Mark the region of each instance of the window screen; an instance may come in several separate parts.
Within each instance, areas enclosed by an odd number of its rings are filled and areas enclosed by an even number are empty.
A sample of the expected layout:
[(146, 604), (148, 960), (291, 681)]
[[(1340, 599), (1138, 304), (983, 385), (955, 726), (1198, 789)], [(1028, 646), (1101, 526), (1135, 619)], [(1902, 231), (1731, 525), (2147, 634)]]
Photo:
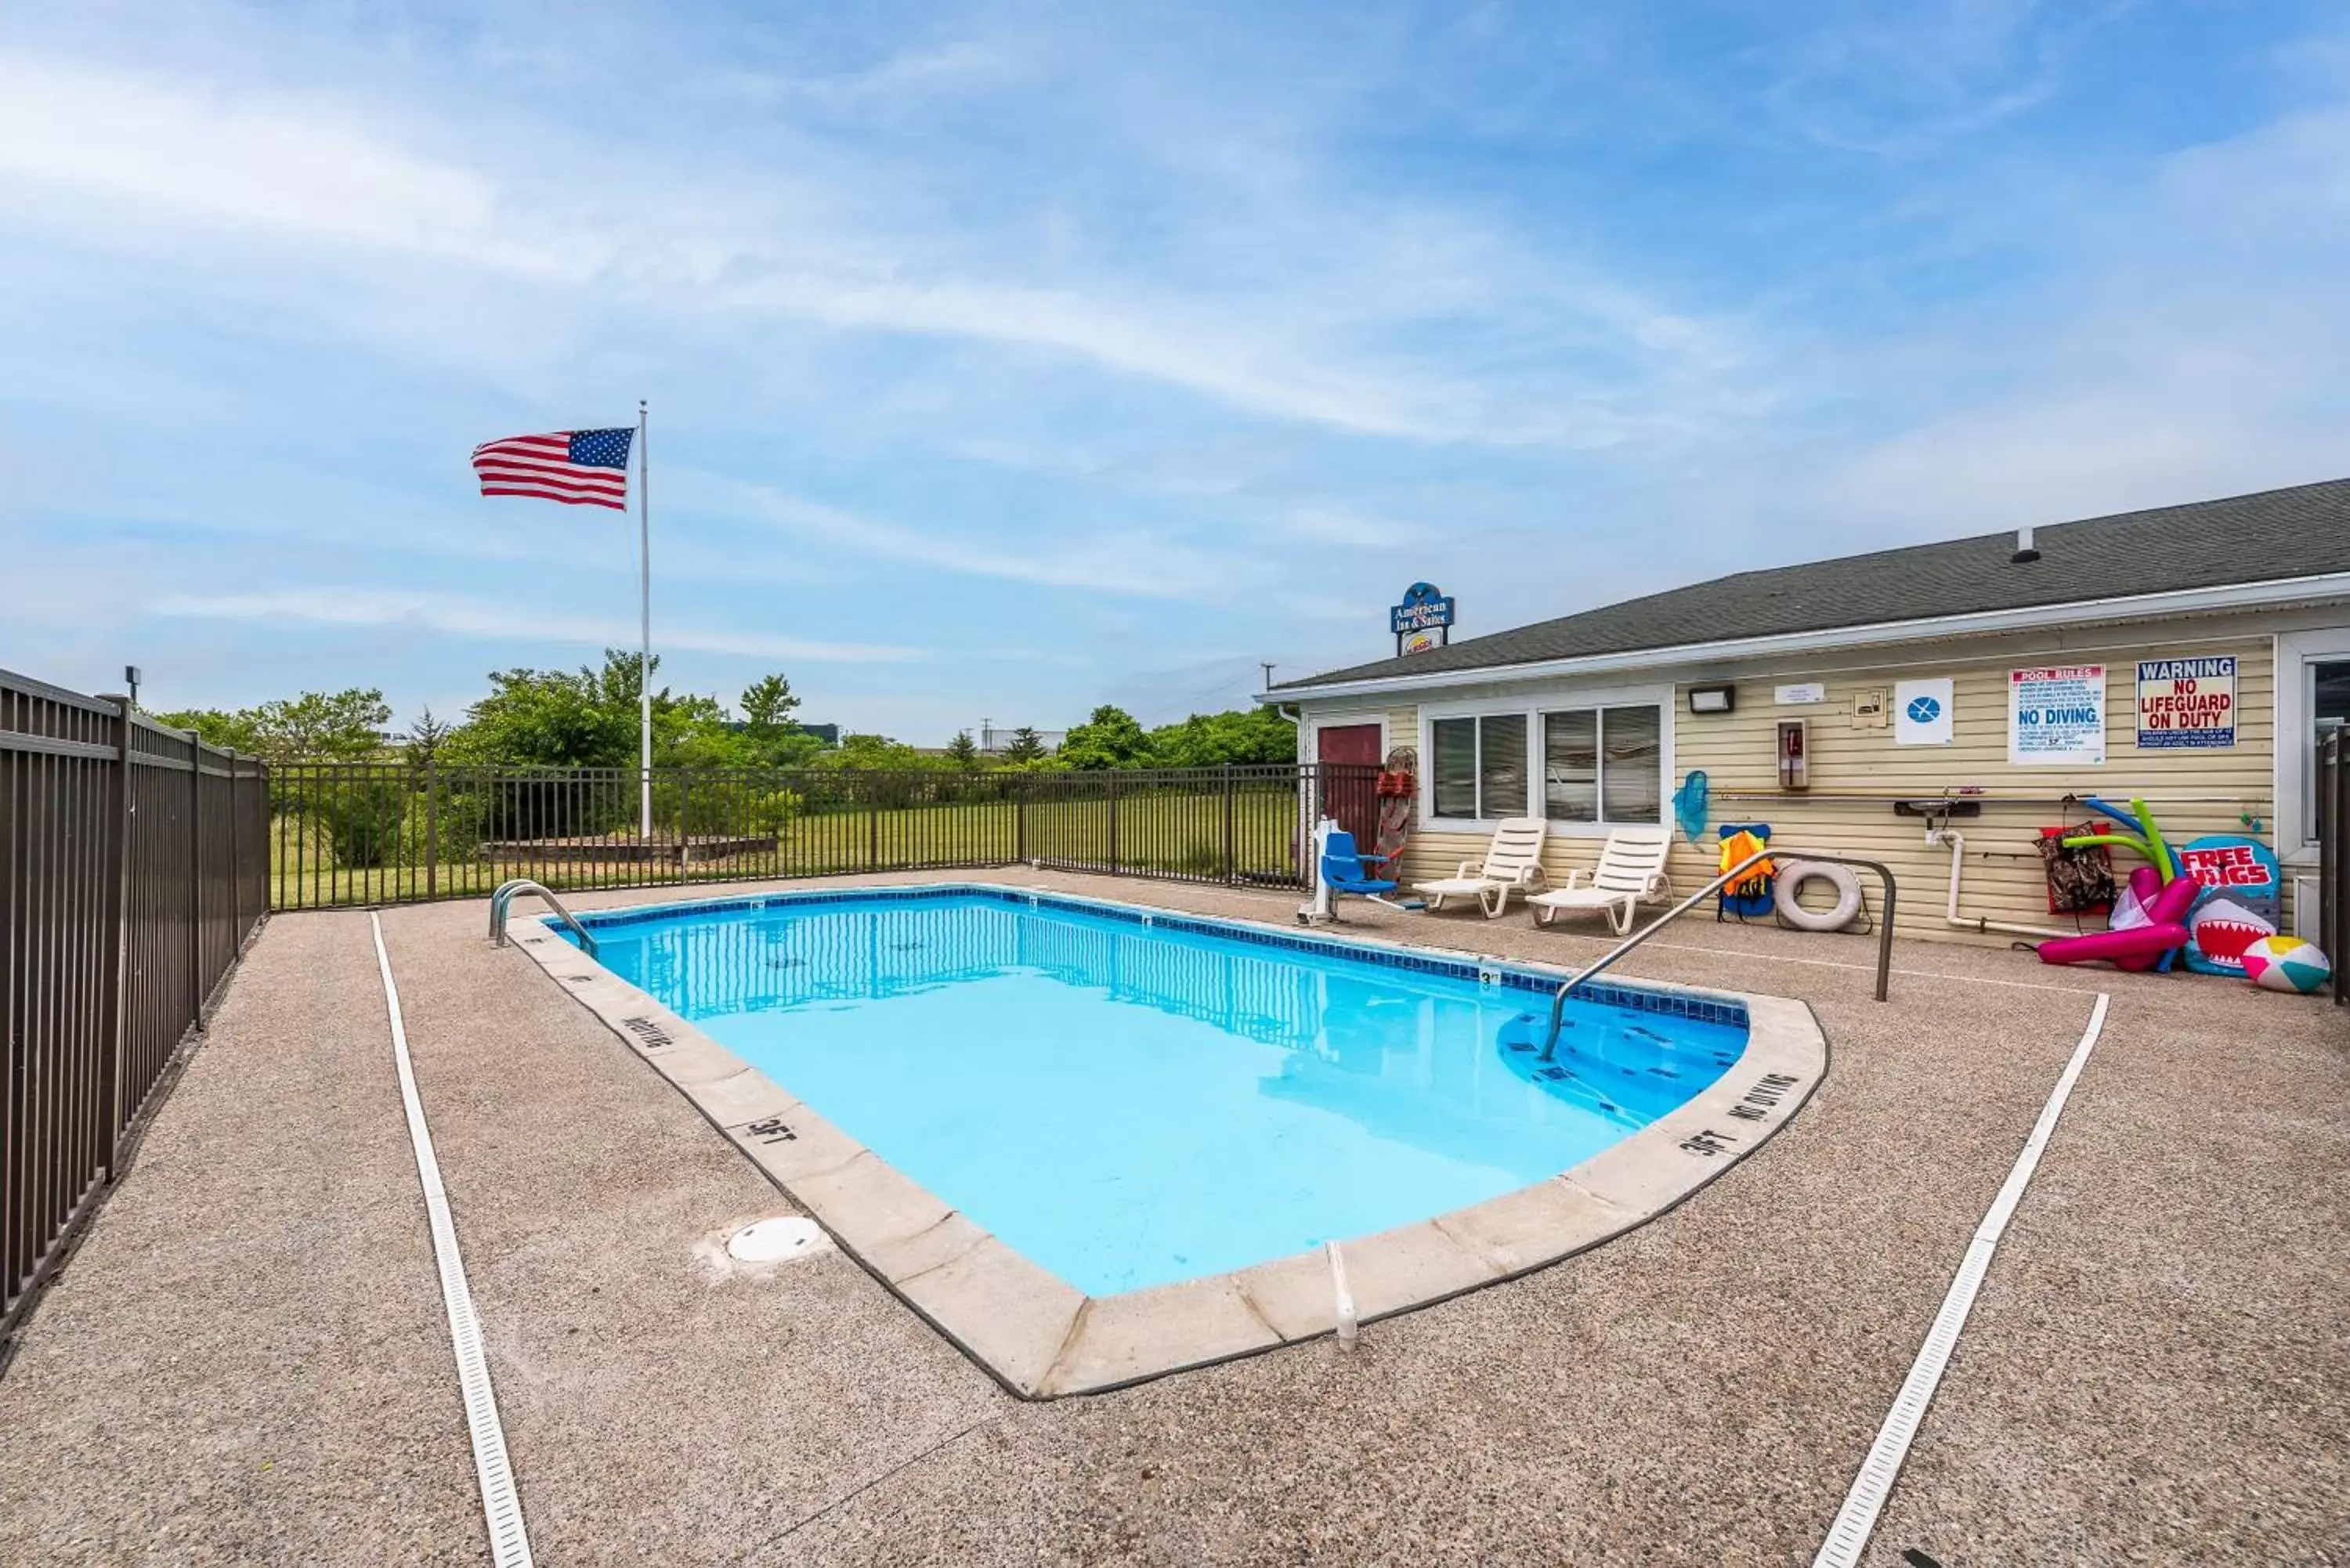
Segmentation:
[(1476, 818), (1477, 773), (1477, 721), (1472, 718), (1451, 718), (1433, 721), (1432, 811), (1439, 817), (1468, 819)]
[(1546, 712), (1543, 716), (1543, 810), (1551, 820), (1564, 822), (1650, 825), (1662, 821), (1662, 710), (1653, 704)]
[(1492, 819), (1524, 815), (1528, 810), (1527, 765), (1527, 718), (1522, 714), (1483, 716), (1480, 720), (1479, 817)]
[(1544, 813), (1549, 819), (1568, 822), (1596, 822), (1598, 818), (1598, 763), (1597, 714), (1589, 710), (1545, 713), (1543, 717), (1544, 742)]
[(1523, 713), (1438, 719), (1432, 722), (1431, 804), (1434, 816), (1464, 820), (1491, 820), (1524, 815), (1528, 811), (1527, 719)]
[(1652, 824), (1661, 821), (1661, 712), (1655, 705), (1608, 707), (1602, 714), (1603, 770), (1602, 774), (1603, 819), (1609, 823)]

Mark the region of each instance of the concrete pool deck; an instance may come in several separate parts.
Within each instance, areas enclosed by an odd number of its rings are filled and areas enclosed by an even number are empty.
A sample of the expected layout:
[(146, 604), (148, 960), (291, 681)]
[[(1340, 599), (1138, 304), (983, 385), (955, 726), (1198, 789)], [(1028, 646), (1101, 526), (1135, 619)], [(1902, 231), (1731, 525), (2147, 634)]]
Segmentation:
[[(2331, 1562), (2350, 1536), (2350, 1023), (2323, 1004), (2206, 981), (2054, 971), (1997, 950), (1901, 943), (1890, 1004), (1870, 1002), (1867, 942), (1690, 921), (1627, 963), (1626, 974), (1804, 999), (1823, 1021), (1835, 1064), (1807, 1109), (1772, 1144), (1654, 1224), (1553, 1267), (1371, 1326), (1351, 1354), (1325, 1339), (1111, 1393), (1039, 1405), (1013, 1399), (847, 1258), (830, 1252), (763, 1272), (715, 1267), (712, 1241), (790, 1203), (558, 987), (484, 941), (482, 901), (386, 910), (381, 920), (541, 1563), (1807, 1563), (1819, 1545), (1980, 1220), (2075, 1043), (2098, 990), (2114, 997), (2107, 1026), (2005, 1241), (1865, 1560), (1897, 1564), (1912, 1547), (1943, 1563)], [(269, 923), (139, 1157), (0, 1375), (0, 1505), (9, 1552), (36, 1562), (484, 1562), (486, 1543), (364, 913), (318, 913)], [(1554, 963), (1597, 954), (1604, 940), (1451, 915), (1413, 918), (1349, 904), (1348, 931)], [(1001, 880), (1285, 923), (1297, 896), (1019, 873)], [(677, 898), (660, 890), (580, 898), (594, 906)]]

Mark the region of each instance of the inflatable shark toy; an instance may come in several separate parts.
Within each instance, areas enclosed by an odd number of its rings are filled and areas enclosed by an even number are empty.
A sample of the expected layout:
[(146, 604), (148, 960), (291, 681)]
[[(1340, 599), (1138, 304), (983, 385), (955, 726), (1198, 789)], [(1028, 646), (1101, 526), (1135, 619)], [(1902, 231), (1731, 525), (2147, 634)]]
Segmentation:
[(2189, 960), (2191, 968), (2206, 972), (2243, 975), (2245, 950), (2254, 942), (2278, 934), (2278, 927), (2266, 917), (2223, 895), (2214, 893), (2199, 903), (2187, 920), (2190, 940)]

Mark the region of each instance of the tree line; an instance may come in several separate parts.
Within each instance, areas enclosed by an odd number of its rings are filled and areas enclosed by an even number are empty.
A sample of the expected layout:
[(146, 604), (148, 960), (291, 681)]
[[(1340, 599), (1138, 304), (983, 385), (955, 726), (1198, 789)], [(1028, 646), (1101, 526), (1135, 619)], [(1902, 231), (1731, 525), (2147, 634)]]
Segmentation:
[[(272, 763), (387, 760), (542, 767), (633, 767), (639, 758), (639, 698), (648, 670), (640, 653), (607, 649), (602, 666), (567, 670), (518, 668), (489, 673), (491, 690), (454, 722), (424, 711), (405, 732), (386, 740), (392, 711), (378, 688), (306, 693), (239, 710), (191, 710), (157, 715), (161, 722), (194, 731), (209, 743), (259, 755)], [(925, 752), (880, 733), (847, 733), (835, 747), (802, 728), (793, 717), (800, 703), (783, 672), (753, 681), (731, 708), (715, 696), (660, 688), (652, 693), (653, 761), (658, 767), (941, 771), (1181, 768), (1288, 763), (1295, 757), (1295, 726), (1267, 706), (1202, 715), (1148, 730), (1122, 708), (1104, 704), (1067, 732), (1058, 753), (1048, 753), (1035, 728), (1017, 729), (1003, 753), (984, 753), (965, 730), (942, 753)]]

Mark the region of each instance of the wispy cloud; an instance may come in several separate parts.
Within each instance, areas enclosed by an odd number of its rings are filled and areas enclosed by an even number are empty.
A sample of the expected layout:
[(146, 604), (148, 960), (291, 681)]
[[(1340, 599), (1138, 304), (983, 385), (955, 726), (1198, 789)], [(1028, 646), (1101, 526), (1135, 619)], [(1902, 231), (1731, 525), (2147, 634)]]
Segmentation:
[[(1515, 384), (1499, 398), (1486, 379), (1437, 369), (1424, 351), (1400, 356), (1383, 340), (1434, 317), (1482, 316), (1497, 330), (1600, 338), (1663, 362), (1719, 370), (1725, 362), (1717, 330), (1602, 278), (1561, 290), (1556, 268), (1515, 252), (1470, 214), (1410, 207), (1330, 214), (1356, 235), (1335, 277), (1252, 263), (1242, 286), (1215, 289), (1213, 300), (1094, 265), (1080, 281), (1053, 286), (1005, 276), (962, 244), (910, 244), (901, 220), (865, 217), (838, 192), (820, 227), (781, 236), (722, 216), (772, 206), (749, 190), (683, 202), (663, 189), (602, 187), (596, 202), (566, 204), (563, 183), (424, 153), (329, 99), (231, 89), (51, 59), (0, 61), (0, 181), (23, 202), (19, 221), (123, 240), (179, 223), (233, 236), (418, 258), (536, 284), (587, 289), (698, 314), (761, 315), (840, 329), (965, 339), (1071, 357), (1112, 373), (1147, 379), (1244, 411), (1364, 434), (1442, 442), (1602, 447), (1671, 429), (1673, 417), (1629, 410), (1617, 391), (1586, 379)], [(627, 164), (558, 136), (521, 152), (533, 166), (604, 167), (627, 182)], [(710, 171), (712, 182), (740, 182), (748, 173)]]
[(1842, 151), (1914, 158), (2054, 101), (2073, 57), (2098, 29), (2130, 11), (2132, 0), (2053, 8), (2030, 0), (1940, 0), (1922, 6), (1891, 11), (1873, 6), (1818, 18), (1812, 28), (1797, 36), (1788, 70), (1768, 94), (1776, 112), (1813, 139)]
[(972, 37), (899, 49), (862, 68), (815, 75), (727, 68), (717, 75), (726, 92), (778, 106), (805, 107), (829, 113), (896, 123), (945, 101), (1011, 88), (1027, 75), (1019, 60), (1003, 49)]
[(479, 171), (415, 155), (344, 117), (329, 104), (296, 104), (130, 73), (18, 57), (0, 59), (0, 174), (23, 197), (57, 202), (59, 207), (26, 215), (67, 225), (115, 227), (174, 217), (265, 235), (439, 256), (536, 277), (590, 276), (606, 258), (593, 252), (565, 254), (541, 237), (523, 237), (502, 211), (505, 192)]
[(1708, 508), (1728, 529), (1763, 535), (1803, 525), (1817, 554), (2096, 514), (2341, 476), (2350, 447), (2350, 320), (2339, 308), (2343, 277), (2350, 275), (2350, 107), (2282, 116), (2238, 136), (2182, 149), (2148, 162), (2134, 188), (2114, 193), (2065, 234), (2069, 273), (2029, 292), (1971, 304), (1887, 343), (1863, 347), (1843, 373), (1858, 380), (1923, 387), (1895, 427), (1770, 463)]
[(1307, 506), (1290, 513), (1285, 520), (1287, 530), (1301, 538), (1317, 543), (1364, 547), (1391, 548), (1426, 538), (1430, 531), (1420, 525), (1398, 519), (1367, 515), (1334, 507)]
[[(634, 647), (639, 629), (631, 623), (529, 614), (512, 603), (485, 603), (419, 595), (387, 594), (348, 586), (323, 585), (296, 592), (159, 597), (144, 607), (152, 615), (173, 618), (353, 627), (390, 627), (479, 639)], [(920, 649), (898, 645), (830, 643), (752, 632), (734, 632), (691, 625), (658, 628), (657, 648), (813, 662), (899, 662), (926, 657)]]
[(1229, 551), (1185, 546), (1116, 524), (1077, 538), (978, 540), (962, 532), (928, 533), (874, 515), (796, 496), (774, 487), (738, 483), (706, 474), (691, 474), (683, 482), (698, 504), (742, 517), (756, 518), (795, 537), (876, 560), (1010, 582), (1177, 600), (1211, 597), (1263, 578), (1262, 564), (1232, 560)]

